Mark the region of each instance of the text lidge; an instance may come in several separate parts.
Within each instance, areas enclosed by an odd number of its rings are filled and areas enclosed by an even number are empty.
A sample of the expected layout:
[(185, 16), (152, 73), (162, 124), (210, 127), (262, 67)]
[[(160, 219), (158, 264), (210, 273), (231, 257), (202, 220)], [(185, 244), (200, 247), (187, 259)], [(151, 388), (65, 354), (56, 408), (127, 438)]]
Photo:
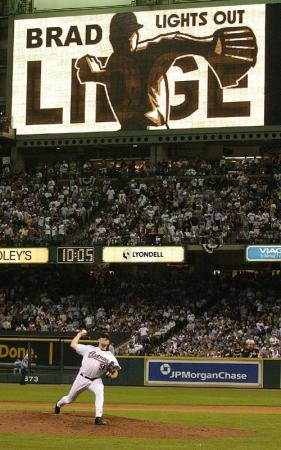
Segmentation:
[[(41, 108), (41, 98), (45, 93), (41, 93), (42, 61), (27, 61), (27, 68), (26, 109), (26, 125), (50, 125), (63, 123), (63, 108)], [(210, 68), (208, 69), (207, 90), (207, 99), (202, 103), (207, 104), (207, 111), (206, 118), (241, 117), (246, 117), (250, 116), (250, 101), (245, 101), (225, 102), (223, 98), (223, 92), (215, 76)], [(169, 120), (180, 120), (188, 117), (199, 109), (200, 100), (200, 85), (199, 80), (174, 80), (174, 91), (177, 95), (184, 96), (183, 102), (178, 105), (170, 107)], [(71, 59), (69, 69), (72, 73), (69, 103), (70, 115), (70, 123), (85, 123), (86, 97), (86, 89), (79, 84), (76, 74), (75, 63), (77, 59)], [(196, 61), (192, 56), (186, 56), (175, 61), (174, 66), (179, 67), (183, 74), (197, 70), (198, 68)], [(93, 107), (93, 117), (96, 117), (96, 122), (111, 122), (115, 120), (111, 112), (106, 116), (104, 103), (97, 101)], [(118, 87), (115, 81), (122, 79), (122, 83), (131, 83), (130, 74), (126, 74), (126, 67), (123, 67), (122, 72), (113, 72), (106, 82), (114, 92)], [(240, 83), (243, 88), (248, 88), (248, 76), (246, 75)], [(224, 69), (225, 73), (231, 72), (232, 68), (231, 65), (226, 63)], [(128, 110), (127, 98), (123, 98), (123, 103), (124, 111)], [(50, 89), (46, 95), (55, 97), (55, 88), (53, 94)], [(137, 75), (134, 84), (141, 83), (141, 79), (138, 80)], [(122, 110), (122, 103), (118, 107)], [(110, 105), (108, 102), (108, 108), (110, 112)]]

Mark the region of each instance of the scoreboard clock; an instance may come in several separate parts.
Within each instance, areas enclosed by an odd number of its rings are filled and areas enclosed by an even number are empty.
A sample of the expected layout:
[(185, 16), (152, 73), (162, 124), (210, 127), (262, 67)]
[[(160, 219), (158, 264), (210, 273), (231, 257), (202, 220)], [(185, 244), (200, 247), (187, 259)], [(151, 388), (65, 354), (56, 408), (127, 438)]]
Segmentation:
[(90, 263), (90, 264), (95, 262), (95, 256), (94, 247), (58, 247), (57, 250), (57, 263)]

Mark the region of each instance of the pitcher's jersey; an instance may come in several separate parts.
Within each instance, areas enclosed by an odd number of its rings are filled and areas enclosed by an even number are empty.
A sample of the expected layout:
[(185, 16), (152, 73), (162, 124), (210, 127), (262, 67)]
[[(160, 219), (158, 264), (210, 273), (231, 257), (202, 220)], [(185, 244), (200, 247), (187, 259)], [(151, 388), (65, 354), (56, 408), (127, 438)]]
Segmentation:
[(108, 364), (112, 362), (120, 369), (121, 369), (116, 358), (110, 351), (106, 351), (102, 350), (98, 347), (95, 347), (91, 345), (86, 345), (78, 344), (75, 351), (83, 357), (82, 364), (81, 363), (80, 373), (82, 373), (86, 376), (90, 378), (97, 378), (101, 376), (106, 373)]

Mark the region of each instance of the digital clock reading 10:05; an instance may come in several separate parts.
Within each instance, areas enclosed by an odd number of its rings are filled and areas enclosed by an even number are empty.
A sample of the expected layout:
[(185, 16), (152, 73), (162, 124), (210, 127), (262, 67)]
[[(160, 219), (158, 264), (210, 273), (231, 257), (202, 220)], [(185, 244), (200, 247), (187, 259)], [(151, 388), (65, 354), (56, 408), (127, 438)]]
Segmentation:
[(94, 247), (58, 247), (57, 250), (57, 263), (94, 263)]

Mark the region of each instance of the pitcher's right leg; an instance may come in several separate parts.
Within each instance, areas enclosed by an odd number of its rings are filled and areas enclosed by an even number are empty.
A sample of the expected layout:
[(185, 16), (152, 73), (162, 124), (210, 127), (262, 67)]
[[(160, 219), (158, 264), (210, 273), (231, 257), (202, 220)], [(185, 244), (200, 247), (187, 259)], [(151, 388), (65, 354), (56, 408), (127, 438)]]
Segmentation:
[(88, 388), (88, 387), (91, 383), (91, 381), (82, 377), (78, 374), (68, 394), (60, 399), (61, 400), (58, 400), (55, 406), (55, 413), (58, 414), (60, 413), (60, 408), (66, 404), (69, 404), (73, 402), (81, 392)]

